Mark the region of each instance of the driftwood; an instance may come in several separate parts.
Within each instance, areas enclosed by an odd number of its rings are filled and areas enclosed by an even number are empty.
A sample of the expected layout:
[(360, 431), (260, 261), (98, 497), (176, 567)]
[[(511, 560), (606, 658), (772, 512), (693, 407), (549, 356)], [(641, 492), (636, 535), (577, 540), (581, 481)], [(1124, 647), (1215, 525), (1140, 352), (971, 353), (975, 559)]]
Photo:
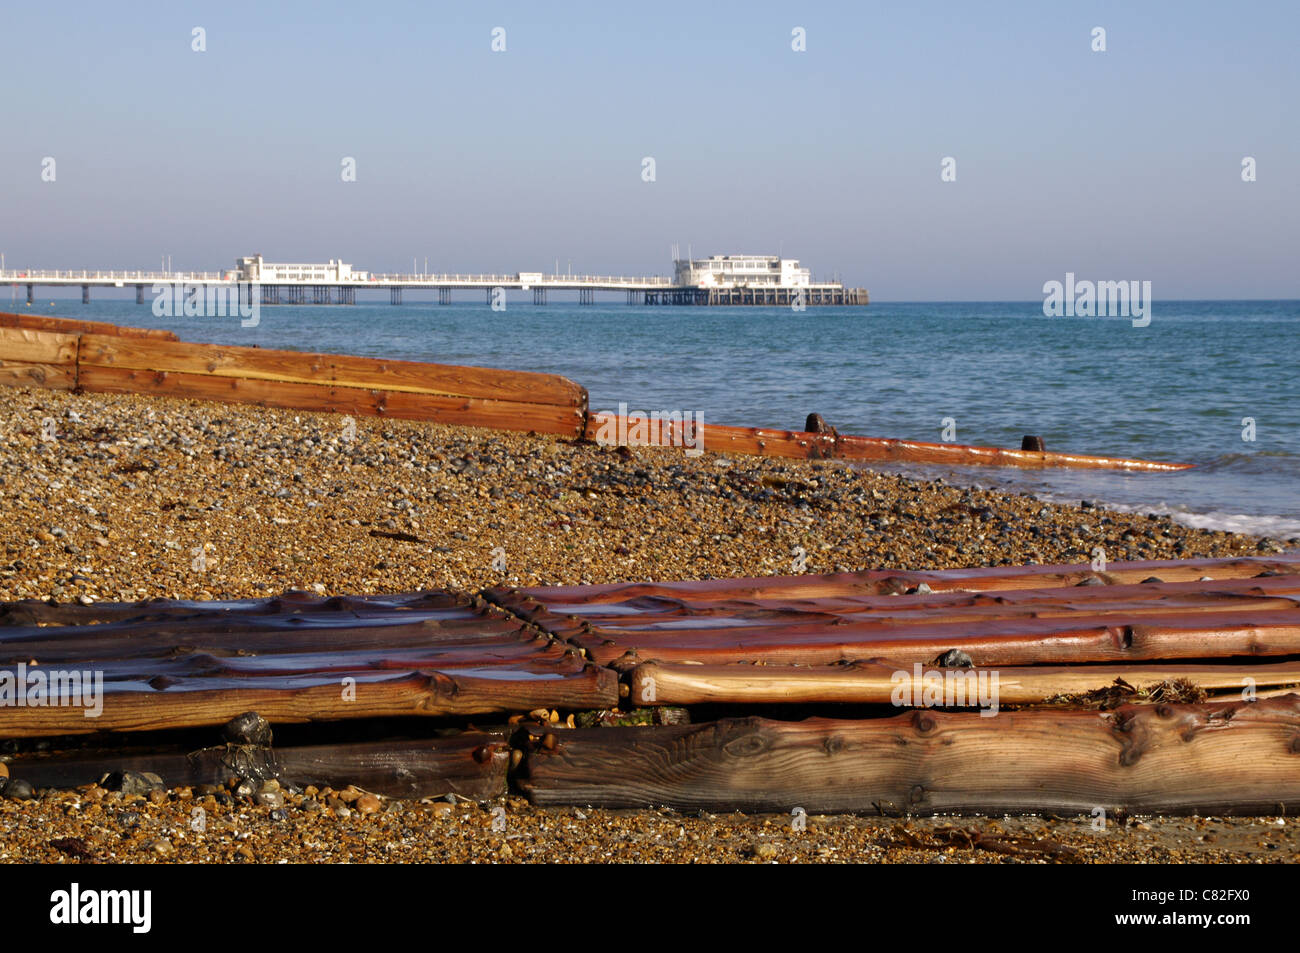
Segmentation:
[(246, 711), (256, 710), (275, 724), (406, 716), (443, 717), (531, 710), (535, 708), (593, 709), (611, 707), (617, 703), (617, 675), (612, 671), (576, 661), (551, 665), (549, 671), (538, 665), (442, 671), (424, 670), (407, 673), (340, 672), (327, 676), (273, 677), (232, 679), (206, 678), (209, 688), (166, 686), (157, 690), (147, 682), (105, 683), (101, 714), (88, 717), (87, 707), (80, 705), (6, 707), (0, 710), (0, 737), (28, 737), (85, 734), (101, 731), (145, 731), (221, 724)]
[(996, 673), (996, 698), (1000, 706), (1037, 704), (1053, 700), (1074, 700), (1080, 696), (1115, 689), (1117, 697), (1167, 691), (1177, 682), (1206, 693), (1234, 693), (1239, 699), (1248, 688), (1263, 698), (1269, 688), (1300, 685), (1300, 660), (1270, 664), (1196, 665), (1163, 664), (1044, 666), (954, 669), (923, 665), (919, 677), (913, 664), (863, 662), (846, 665), (701, 665), (648, 662), (635, 666), (628, 675), (629, 699), (634, 706), (717, 704), (891, 704), (900, 699), (906, 707), (918, 707), (936, 687), (942, 697), (951, 684), (954, 690), (945, 697), (963, 699), (958, 707), (979, 707), (979, 692)]
[(821, 576), (651, 584), (635, 583), (563, 588), (496, 589), (485, 591), (486, 598), (547, 631), (585, 649), (596, 662), (626, 667), (649, 660), (705, 663), (824, 664), (885, 658), (902, 663), (927, 663), (952, 650), (965, 651), (976, 665), (1023, 665), (1300, 655), (1300, 563), (1292, 557), (1274, 560), (1246, 559), (1112, 564), (1104, 575), (1085, 567), (1017, 567), (904, 574), (876, 571)]
[(229, 777), (273, 778), (303, 786), (310, 784), (340, 788), (350, 784), (381, 795), (406, 798), (435, 797), (450, 794), (482, 801), (505, 793), (510, 751), (504, 731), (469, 731), (443, 737), (277, 748), (217, 746), (186, 753), (128, 754), (16, 759), (9, 764), (11, 774), (37, 787), (74, 787), (95, 782), (113, 771), (152, 772), (170, 787), (205, 784), (224, 784)]
[(369, 613), (388, 613), (405, 610), (446, 609), (464, 605), (463, 597), (437, 590), (417, 593), (320, 597), (300, 590), (289, 590), (279, 596), (268, 598), (205, 601), (150, 599), (131, 602), (59, 603), (53, 600), (20, 600), (0, 604), (0, 626), (46, 624), (86, 625), (127, 620), (158, 621), (201, 614), (209, 619), (234, 615), (262, 616), (307, 613), (348, 612), (359, 618)]
[[(88, 616), (108, 620), (93, 624), (11, 624), (0, 627), (0, 738), (177, 728), (218, 724), (251, 709), (278, 723), (402, 716), (459, 716), (550, 707), (568, 710), (611, 707), (618, 702), (617, 673), (589, 664), (575, 648), (528, 627), (497, 608), (438, 591), (404, 596), (327, 601), (302, 597), (228, 603), (209, 613), (189, 603), (149, 604), (144, 615), (123, 615), (122, 607), (45, 608), (81, 622)], [(41, 606), (26, 604), (9, 615), (33, 615)]]
[(1120, 812), (1213, 814), (1291, 812), (1300, 806), (1300, 695), (1250, 703), (1130, 706), (1107, 712), (1038, 710), (1002, 713), (994, 717), (923, 710), (879, 720), (811, 719), (795, 723), (745, 717), (695, 725), (648, 728), (535, 729), (517, 783), (535, 804), (790, 812), (797, 806), (813, 812), (928, 813)]
[(683, 598), (694, 601), (736, 599), (745, 601), (831, 599), (908, 593), (923, 584), (935, 592), (962, 590), (973, 592), (999, 592), (1006, 590), (1086, 588), (1093, 583), (1112, 585), (1138, 584), (1153, 576), (1165, 583), (1194, 582), (1206, 577), (1215, 582), (1279, 574), (1300, 574), (1300, 554), (1269, 557), (1114, 562), (1105, 571), (1094, 571), (1088, 564), (975, 568), (934, 571), (871, 570), (828, 574), (735, 578), (663, 583), (613, 583), (581, 586), (490, 589), (484, 594), (527, 619), (540, 612), (563, 615), (569, 606), (580, 606), (590, 613), (595, 606), (621, 603), (645, 597)]
[(1157, 616), (1024, 619), (997, 619), (984, 622), (904, 625), (869, 624), (680, 630), (665, 638), (625, 629), (612, 639), (607, 633), (571, 639), (604, 665), (623, 658), (716, 663), (755, 661), (820, 664), (885, 657), (907, 663), (928, 662), (951, 650), (965, 651), (980, 666), (1300, 655), (1300, 609), (1280, 611), (1205, 613)]

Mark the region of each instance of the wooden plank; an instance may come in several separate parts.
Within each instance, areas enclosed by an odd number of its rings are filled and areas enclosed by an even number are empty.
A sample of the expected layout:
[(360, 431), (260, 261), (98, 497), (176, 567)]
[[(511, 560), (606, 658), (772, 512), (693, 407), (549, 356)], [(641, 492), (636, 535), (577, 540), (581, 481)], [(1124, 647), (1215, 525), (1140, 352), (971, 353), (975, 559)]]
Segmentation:
[(651, 446), (679, 447), (716, 453), (731, 453), (801, 459), (824, 459), (833, 456), (834, 435), (758, 428), (747, 428), (703, 423), (698, 434), (692, 430), (692, 421), (646, 420), (605, 412), (589, 413), (584, 439), (606, 445)]
[(0, 327), (0, 360), (45, 365), (70, 365), (75, 363), (77, 355), (77, 335), (21, 328), (10, 328)]
[(1055, 467), (1091, 469), (1114, 469), (1148, 472), (1169, 472), (1191, 468), (1190, 464), (1173, 463), (1081, 454), (1035, 451), (840, 435), (835, 442), (835, 454), (839, 459), (863, 461), (993, 466), (1009, 466), (1034, 469)]
[(76, 386), (76, 372), (75, 365), (38, 364), (0, 359), (0, 385), (23, 387), (39, 387), (55, 390), (74, 390)]
[[(916, 668), (905, 664), (861, 662), (845, 665), (701, 665), (648, 662), (638, 665), (627, 675), (631, 702), (635, 706), (718, 704), (893, 704), (900, 701), (910, 708), (937, 685), (946, 693), (948, 684), (960, 679), (961, 695), (954, 691), (945, 698), (965, 699), (959, 707), (979, 707), (975, 689), (981, 683), (995, 688), (997, 705), (1029, 705), (1068, 695), (1073, 696), (1112, 688), (1118, 678), (1140, 692), (1173, 680), (1183, 680), (1207, 692), (1234, 690), (1239, 695), (1251, 678), (1256, 689), (1300, 685), (1300, 660), (1271, 664), (1161, 664), (1001, 667), (990, 669), (941, 669), (925, 664), (918, 679)], [(996, 672), (996, 684), (989, 679)]]
[(505, 794), (510, 753), (505, 730), (466, 731), (437, 738), (401, 739), (267, 749), (216, 747), (193, 752), (129, 753), (14, 759), (9, 763), (12, 776), (26, 780), (36, 788), (51, 787), (70, 788), (92, 783), (115, 771), (151, 772), (161, 777), (168, 787), (222, 784), (231, 776), (279, 779), (283, 783), (341, 788), (351, 784), (373, 793), (396, 798), (440, 797), (451, 794), (481, 802)]
[(181, 373), (146, 371), (81, 363), (78, 380), (82, 391), (137, 393), (202, 400), (244, 403), (264, 406), (365, 416), (389, 416), (468, 426), (563, 435), (576, 437), (582, 430), (582, 414), (575, 408), (553, 405), (369, 391), (358, 388)]
[(285, 616), (225, 615), (184, 617), (159, 621), (144, 619), (78, 626), (7, 626), (0, 629), (0, 661), (12, 664), (32, 660), (44, 665), (112, 659), (176, 657), (185, 652), (216, 655), (308, 652), (343, 647), (350, 650), (386, 647), (484, 645), (521, 641), (548, 644), (550, 638), (527, 630), (498, 610), (481, 612), (461, 607), (363, 617), (340, 612), (316, 615), (298, 614)]
[(39, 314), (0, 312), (0, 328), (26, 328), (72, 334), (95, 334), (129, 338), (141, 338), (159, 341), (178, 341), (179, 337), (172, 332), (161, 329), (120, 326), (112, 323), (65, 318)]
[(1121, 616), (1133, 617), (1283, 610), (1300, 607), (1300, 574), (1257, 580), (1241, 580), (1222, 583), (1194, 583), (1011, 591), (1005, 595), (958, 592), (917, 594), (891, 597), (860, 597), (856, 599), (726, 601), (644, 600), (616, 606), (569, 607), (585, 632), (616, 637), (631, 629), (639, 639), (650, 641), (723, 625), (733, 628), (807, 627), (817, 625), (977, 623), (999, 619)]
[(876, 570), (830, 574), (731, 578), (658, 583), (649, 582), (615, 583), (565, 587), (494, 588), (485, 591), (486, 597), (526, 617), (543, 610), (561, 614), (571, 606), (620, 603), (642, 598), (781, 600), (832, 598), (900, 594), (924, 584), (936, 592), (963, 590), (977, 592), (1071, 587), (1094, 582), (1110, 585), (1131, 585), (1153, 576), (1167, 583), (1249, 578), (1271, 573), (1300, 574), (1300, 553), (1269, 557), (1111, 562), (1103, 572), (1093, 571), (1088, 564), (1031, 565), (927, 571)]
[(586, 410), (586, 392), (580, 385), (558, 375), (439, 364), (185, 342), (177, 343), (87, 335), (83, 341), (82, 364), (277, 382), (322, 385), (467, 398), (480, 398), (524, 404), (541, 404)]
[[(863, 461), (1042, 468), (1057, 467), (1096, 469), (1100, 468), (1150, 472), (1167, 472), (1186, 469), (1192, 465), (1069, 453), (1046, 452), (913, 441), (800, 431), (720, 425), (706, 422), (702, 427), (703, 448), (709, 452), (801, 459), (838, 459)], [(636, 421), (610, 412), (598, 412), (590, 414), (585, 436), (588, 441), (617, 444), (616, 435), (635, 434)], [(688, 430), (685, 438), (673, 427), (670, 438), (642, 441), (640, 445), (699, 446)], [(626, 442), (634, 446), (639, 444), (633, 439)]]
[[(404, 595), (322, 599), (295, 592), (276, 599), (223, 602), (205, 611), (202, 603), (150, 603), (120, 607), (137, 615), (92, 606), (59, 615), (78, 624), (9, 623), (0, 629), (0, 737), (44, 736), (105, 731), (139, 731), (221, 724), (243, 711), (256, 710), (272, 721), (322, 721), (408, 716), (445, 716), (524, 711), (545, 707), (573, 710), (617, 705), (617, 674), (588, 663), (574, 647), (545, 635), (492, 606), (436, 591)], [(28, 603), (10, 615), (35, 615)]]
[(977, 665), (1018, 665), (1170, 659), (1283, 656), (1300, 653), (1300, 609), (1239, 613), (1203, 613), (1134, 618), (1104, 617), (1000, 619), (985, 623), (894, 625), (855, 624), (753, 629), (720, 627), (674, 633), (667, 639), (642, 638), (633, 630), (624, 630), (614, 639), (603, 633), (570, 637), (602, 665), (629, 655), (629, 660), (698, 661), (708, 663), (748, 662), (825, 664), (885, 657), (905, 663), (926, 663), (951, 650), (965, 651)]
[(30, 599), (0, 603), (0, 626), (51, 624), (85, 625), (129, 620), (150, 621), (199, 615), (210, 619), (233, 615), (298, 615), (304, 613), (348, 612), (358, 616), (370, 613), (462, 608), (466, 605), (466, 598), (443, 590), (374, 595), (320, 596), (301, 590), (289, 590), (281, 595), (267, 598), (201, 601), (154, 598), (130, 602), (101, 601), (87, 605)]
[(1089, 813), (1099, 807), (1109, 812), (1222, 814), (1292, 812), (1300, 806), (1300, 696), (1291, 694), (1253, 703), (1127, 706), (1108, 712), (1040, 710), (1005, 712), (986, 718), (978, 714), (920, 711), (874, 720), (811, 719), (795, 723), (746, 718), (683, 726), (534, 731), (516, 781), (534, 804), (790, 813), (797, 806), (809, 812), (956, 813)]
[(398, 717), (443, 717), (526, 711), (542, 707), (572, 710), (614, 707), (618, 701), (617, 674), (607, 669), (578, 664), (574, 671), (549, 673), (507, 667), (355, 675), (355, 698), (349, 698), (339, 674), (297, 680), (306, 687), (295, 687), (287, 680), (264, 679), (214, 680), (220, 687), (187, 691), (153, 690), (147, 683), (121, 690), (123, 686), (106, 683), (99, 716), (87, 716), (87, 707), (70, 705), (48, 706), (9, 706), (0, 708), (0, 736), (13, 738), (86, 734), (103, 731), (131, 732), (219, 725), (244, 712), (255, 710), (274, 724)]

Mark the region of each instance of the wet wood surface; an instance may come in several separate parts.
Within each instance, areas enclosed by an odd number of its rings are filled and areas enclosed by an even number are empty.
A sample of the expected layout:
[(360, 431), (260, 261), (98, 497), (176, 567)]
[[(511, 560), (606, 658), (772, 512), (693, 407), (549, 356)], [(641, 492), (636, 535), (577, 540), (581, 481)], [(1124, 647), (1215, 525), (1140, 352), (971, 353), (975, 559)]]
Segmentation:
[[(1056, 699), (1119, 688), (1118, 698), (1131, 692), (1148, 696), (1180, 681), (1211, 694), (1260, 694), (1275, 687), (1300, 686), (1300, 660), (1272, 663), (1037, 666), (977, 668), (943, 668), (897, 662), (858, 662), (842, 665), (809, 665), (747, 664), (707, 665), (660, 662), (640, 663), (627, 674), (631, 703), (636, 706), (722, 704), (732, 705), (855, 704), (889, 705), (901, 700), (910, 708), (937, 688), (938, 707), (980, 708), (980, 691), (989, 684), (995, 687), (999, 706), (1040, 704)], [(960, 683), (957, 690), (946, 691), (948, 683)]]
[[(40, 613), (41, 606), (19, 605), (0, 629), (0, 677), (8, 677), (11, 699), (0, 707), (0, 738), (180, 728), (219, 724), (252, 709), (276, 723), (410, 716), (460, 716), (560, 707), (568, 710), (611, 707), (618, 702), (617, 673), (588, 663), (577, 649), (527, 626), (501, 610), (442, 592), (383, 599), (314, 599), (243, 600), (206, 610), (201, 603), (150, 603), (125, 606), (43, 607), (66, 622), (16, 623), (13, 617)], [(41, 685), (61, 687), (39, 703), (18, 704), (19, 684), (26, 699)]]
[(931, 663), (950, 651), (964, 652), (976, 666), (1054, 664), (1300, 656), (1300, 562), (1293, 558), (1116, 563), (1100, 574), (1087, 566), (1024, 567), (921, 573), (863, 572), (824, 576), (650, 584), (640, 583), (563, 588), (495, 589), (485, 593), (492, 601), (582, 648), (597, 662), (627, 668), (644, 661), (705, 663), (826, 664), (887, 658), (900, 664)]

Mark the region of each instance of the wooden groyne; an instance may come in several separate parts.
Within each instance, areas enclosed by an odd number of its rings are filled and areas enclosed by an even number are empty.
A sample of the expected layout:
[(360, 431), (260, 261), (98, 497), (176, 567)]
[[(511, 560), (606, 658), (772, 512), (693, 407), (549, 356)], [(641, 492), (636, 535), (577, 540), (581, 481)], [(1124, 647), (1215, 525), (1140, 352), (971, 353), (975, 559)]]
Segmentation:
[[(1300, 556), (1114, 564), (1104, 573), (1068, 566), (624, 584), (321, 598), (293, 591), (275, 599), (65, 605), (31, 600), (0, 605), (0, 739), (94, 733), (109, 739), (163, 730), (211, 728), (212, 743), (197, 750), (131, 755), (19, 756), (9, 763), (11, 775), (44, 784), (85, 784), (112, 770), (152, 771), (172, 783), (217, 783), (232, 774), (336, 785), (352, 782), (393, 796), (495, 797), (509, 786), (542, 805), (669, 806), (682, 810), (913, 812), (1275, 812), (1300, 808)], [(274, 725), (376, 725), (364, 738), (309, 745), (218, 744), (214, 729), (252, 709)], [(398, 724), (431, 724), (437, 732), (393, 731)], [(92, 715), (83, 689), (100, 682)]]
[[(551, 434), (581, 441), (604, 442), (602, 433), (636, 434), (635, 420), (589, 410), (587, 389), (559, 375), (405, 361), (183, 342), (169, 332), (33, 315), (0, 313), (0, 384), (89, 392), (132, 393), (364, 416), (379, 416), (494, 429)], [(656, 428), (653, 446), (697, 446), (709, 452), (786, 458), (1031, 468), (1050, 467), (1165, 472), (1186, 469), (1190, 465), (1029, 449), (1008, 449), (842, 435), (831, 429), (797, 431), (704, 424), (699, 434), (685, 432), (683, 422), (666, 421)]]

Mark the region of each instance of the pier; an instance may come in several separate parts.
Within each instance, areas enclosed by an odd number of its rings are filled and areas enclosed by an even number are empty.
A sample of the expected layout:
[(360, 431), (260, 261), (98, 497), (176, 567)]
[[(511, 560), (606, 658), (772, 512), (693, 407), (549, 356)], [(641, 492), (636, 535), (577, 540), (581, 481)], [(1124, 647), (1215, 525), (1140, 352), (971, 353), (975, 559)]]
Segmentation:
[(80, 288), (82, 304), (89, 304), (91, 289), (135, 289), (137, 304), (145, 304), (147, 294), (156, 294), (155, 285), (182, 286), (205, 297), (210, 291), (227, 295), (229, 300), (247, 301), (251, 293), (264, 305), (355, 305), (358, 291), (388, 291), (391, 305), (401, 305), (405, 291), (436, 291), (438, 305), (452, 304), (454, 291), (480, 292), (489, 306), (501, 291), (531, 292), (534, 305), (546, 305), (548, 292), (577, 292), (579, 306), (595, 305), (598, 293), (622, 294), (628, 305), (721, 305), (784, 306), (867, 305), (870, 297), (865, 289), (846, 288), (838, 282), (811, 283), (805, 271), (799, 284), (782, 283), (779, 273), (738, 275), (723, 282), (696, 283), (694, 273), (679, 268), (675, 277), (548, 274), (537, 272), (485, 274), (372, 273), (353, 270), (348, 264), (332, 261), (327, 264), (273, 264), (256, 257), (239, 259), (236, 268), (223, 272), (52, 270), (18, 269), (0, 270), (0, 286), (25, 288), (27, 304), (34, 304), (36, 288)]

